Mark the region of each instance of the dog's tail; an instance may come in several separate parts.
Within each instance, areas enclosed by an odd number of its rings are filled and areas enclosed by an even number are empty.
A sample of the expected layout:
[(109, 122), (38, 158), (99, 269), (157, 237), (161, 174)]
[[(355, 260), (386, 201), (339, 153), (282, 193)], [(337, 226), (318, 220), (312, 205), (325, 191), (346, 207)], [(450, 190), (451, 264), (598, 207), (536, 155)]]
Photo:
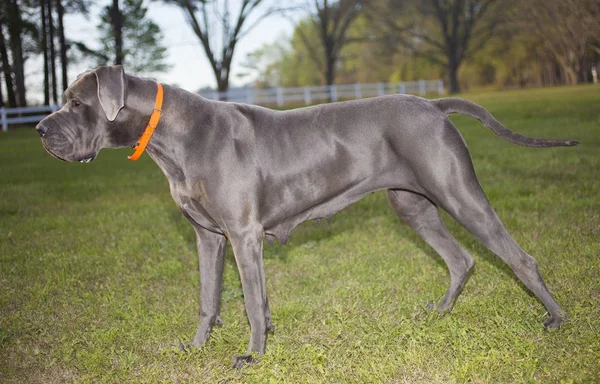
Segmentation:
[(550, 139), (540, 139), (523, 136), (507, 128), (497, 120), (484, 108), (472, 102), (458, 98), (444, 98), (431, 101), (446, 114), (459, 113), (473, 118), (478, 120), (484, 125), (490, 129), (498, 136), (512, 143), (523, 146), (540, 148), (544, 147), (567, 146), (575, 146), (580, 142), (572, 140)]

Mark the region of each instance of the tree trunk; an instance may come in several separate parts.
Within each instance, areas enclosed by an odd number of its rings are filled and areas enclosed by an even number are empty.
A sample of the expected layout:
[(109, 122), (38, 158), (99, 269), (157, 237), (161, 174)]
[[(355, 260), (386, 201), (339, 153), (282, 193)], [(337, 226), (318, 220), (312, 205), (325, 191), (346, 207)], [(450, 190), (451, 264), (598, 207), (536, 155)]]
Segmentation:
[(22, 20), (19, 5), (16, 0), (8, 0), (8, 15), (7, 20), (9, 20), (8, 27), (11, 54), (13, 61), (12, 69), (15, 76), (15, 83), (16, 107), (24, 107), (27, 105), (26, 98), (26, 94), (24, 70), (24, 64), (22, 44)]
[(61, 75), (62, 91), (66, 90), (68, 86), (68, 71), (67, 50), (64, 31), (64, 8), (62, 4), (61, 0), (56, 0), (58, 23), (59, 44), (61, 67)]
[(46, 5), (45, 0), (40, 0), (41, 14), (41, 40), (43, 59), (44, 85), (44, 105), (50, 105), (49, 73), (48, 52), (47, 29), (47, 18)]
[(122, 38), (122, 14), (119, 8), (119, 0), (113, 0), (112, 13), (113, 31), (115, 42), (115, 64), (120, 66), (123, 62), (123, 54), (122, 47), (123, 43)]
[(228, 84), (228, 79), (220, 79), (219, 83), (218, 84), (218, 91), (221, 92), (227, 92), (228, 90), (229, 85)]
[(335, 66), (337, 61), (333, 54), (328, 54), (326, 67), (325, 80), (327, 87), (328, 101), (331, 102), (335, 101), (332, 92), (332, 87), (335, 81), (336, 70)]
[(586, 75), (587, 71), (586, 73), (585, 66), (586, 68), (585, 61), (585, 57), (586, 56), (582, 55), (576, 59), (577, 75), (577, 83), (583, 83), (587, 82)]
[(325, 81), (327, 86), (330, 86), (334, 84), (335, 80), (335, 72), (336, 68), (335, 68), (337, 60), (333, 57), (329, 57), (328, 59), (327, 57), (327, 66), (325, 76)]
[(564, 67), (563, 69), (565, 74), (566, 80), (566, 84), (569, 85), (576, 85), (577, 83), (577, 78), (578, 78), (576, 69), (574, 69), (570, 67)]
[(47, 0), (48, 19), (49, 37), (50, 61), (50, 67), (52, 87), (52, 98), (54, 105), (58, 104), (57, 82), (56, 73), (56, 51), (54, 43), (54, 26), (52, 6), (52, 0)]
[(226, 70), (222, 69), (218, 72), (217, 77), (217, 89), (219, 93), (219, 100), (222, 101), (227, 101), (228, 99), (226, 92), (228, 91), (229, 85), (229, 78), (228, 73)]
[(458, 77), (458, 73), (459, 65), (457, 64), (455, 60), (450, 59), (448, 62), (449, 89), (449, 94), (455, 94), (460, 93), (460, 85)]
[(4, 108), (5, 105), (4, 100), (1, 84), (0, 85), (0, 108)]
[(13, 76), (10, 65), (5, 41), (1, 19), (0, 20), (0, 57), (2, 65), (2, 70), (4, 74), (7, 91), (8, 105), (10, 107), (16, 107), (17, 104), (16, 101)]
[(573, 61), (569, 59), (570, 58), (566, 55), (562, 56), (557, 56), (557, 60), (564, 76), (563, 82), (568, 85), (573, 85), (577, 84), (577, 80), (578, 70), (576, 65), (574, 65)]

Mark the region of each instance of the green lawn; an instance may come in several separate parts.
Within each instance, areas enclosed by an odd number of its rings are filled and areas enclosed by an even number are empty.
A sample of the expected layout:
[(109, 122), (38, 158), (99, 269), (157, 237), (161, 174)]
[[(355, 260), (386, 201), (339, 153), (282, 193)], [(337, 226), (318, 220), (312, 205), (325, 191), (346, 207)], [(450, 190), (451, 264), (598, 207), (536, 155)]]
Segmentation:
[(305, 223), (293, 231), (288, 246), (276, 244), (264, 248), (270, 306), (276, 329), (259, 364), (240, 371), (229, 368), (235, 356), (245, 351), (249, 334), (239, 279), (232, 252), (227, 253), (222, 311), (224, 326), (215, 329), (206, 348), (185, 354), (176, 347), (194, 336), (198, 307), (198, 279), (194, 232), (172, 202), (164, 176), (146, 155), (136, 163), (126, 160), (130, 150), (105, 151), (91, 164), (57, 162), (44, 151), (33, 129), (0, 133), (0, 382), (24, 383), (109, 382), (388, 383), (437, 382), (600, 382), (600, 88), (588, 86), (464, 95), (490, 109), (505, 125), (528, 136), (577, 139), (583, 143), (575, 148), (533, 149), (515, 146), (500, 139), (473, 119), (458, 117), (453, 119), (468, 142), (480, 182), (497, 212), (518, 243), (538, 260), (541, 272), (557, 300), (570, 315), (570, 322), (555, 332), (543, 331), (546, 309), (514, 277), (509, 268), (445, 215), (450, 230), (476, 260), (476, 267), (452, 313), (443, 316), (426, 310), (427, 302), (441, 299), (450, 280), (442, 260), (391, 211), (381, 191), (337, 214), (330, 223)]

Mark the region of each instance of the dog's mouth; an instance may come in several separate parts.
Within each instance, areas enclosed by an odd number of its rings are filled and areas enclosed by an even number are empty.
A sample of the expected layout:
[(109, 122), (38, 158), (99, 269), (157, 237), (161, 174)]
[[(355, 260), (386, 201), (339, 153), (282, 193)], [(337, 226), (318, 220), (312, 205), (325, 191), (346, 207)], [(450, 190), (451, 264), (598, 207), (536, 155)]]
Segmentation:
[(85, 157), (80, 159), (79, 162), (82, 163), (88, 163), (92, 161), (93, 159), (94, 161), (95, 156), (88, 156), (90, 157)]
[(44, 148), (50, 155), (59, 160), (67, 162), (67, 160), (61, 157), (54, 152), (49, 148), (44, 141), (45, 140), (42, 140), (42, 144)]
[(44, 148), (50, 155), (59, 160), (67, 162), (71, 162), (72, 161), (82, 163), (88, 163), (95, 159), (96, 155), (94, 154), (89, 154), (78, 158), (72, 159), (67, 159), (63, 157), (62, 157), (55, 152), (42, 140), (42, 144)]

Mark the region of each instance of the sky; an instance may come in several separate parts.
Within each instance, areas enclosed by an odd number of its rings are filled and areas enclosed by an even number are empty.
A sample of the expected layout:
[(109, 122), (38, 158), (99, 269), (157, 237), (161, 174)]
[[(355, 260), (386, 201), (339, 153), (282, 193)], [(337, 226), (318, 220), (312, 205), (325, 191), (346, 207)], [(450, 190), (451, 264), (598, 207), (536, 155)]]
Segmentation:
[[(145, 3), (149, 10), (147, 16), (159, 25), (164, 35), (164, 44), (167, 48), (167, 63), (171, 66), (167, 72), (154, 74), (157, 81), (178, 86), (191, 92), (195, 92), (204, 87), (215, 87), (216, 83), (208, 61), (198, 38), (187, 23), (182, 10), (175, 6), (154, 2), (146, 1)], [(250, 82), (249, 78), (238, 78), (238, 74), (245, 72), (241, 64), (245, 59), (247, 54), (259, 48), (265, 44), (271, 43), (279, 39), (286, 39), (292, 34), (294, 27), (291, 21), (279, 15), (275, 15), (265, 19), (254, 28), (238, 43), (234, 56), (230, 81), (231, 85), (237, 86)], [(101, 9), (112, 1), (108, 0), (102, 0), (95, 2), (87, 19), (81, 15), (66, 15), (65, 20), (65, 33), (67, 38), (82, 41), (93, 48), (98, 35), (96, 29)], [(37, 103), (42, 101), (42, 67), (41, 58), (28, 60), (26, 69), (29, 94), (28, 98)], [(79, 73), (89, 69), (89, 64), (79, 64), (70, 63), (69, 72), (69, 81), (73, 81)], [(231, 4), (233, 8), (238, 0), (232, 0)]]

